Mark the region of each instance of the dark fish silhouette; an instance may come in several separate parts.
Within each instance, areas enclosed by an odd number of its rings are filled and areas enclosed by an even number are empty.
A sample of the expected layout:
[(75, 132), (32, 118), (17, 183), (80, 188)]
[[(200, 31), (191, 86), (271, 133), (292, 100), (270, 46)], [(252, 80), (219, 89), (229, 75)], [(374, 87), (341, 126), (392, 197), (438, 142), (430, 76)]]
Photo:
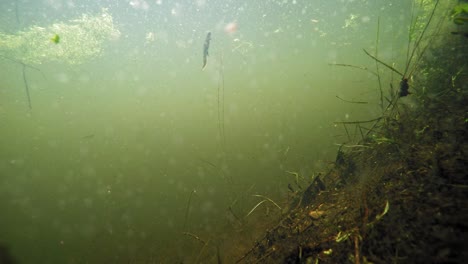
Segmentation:
[(202, 70), (206, 67), (207, 63), (207, 58), (209, 55), (209, 49), (211, 38), (211, 32), (208, 32), (206, 36), (203, 48), (203, 61)]

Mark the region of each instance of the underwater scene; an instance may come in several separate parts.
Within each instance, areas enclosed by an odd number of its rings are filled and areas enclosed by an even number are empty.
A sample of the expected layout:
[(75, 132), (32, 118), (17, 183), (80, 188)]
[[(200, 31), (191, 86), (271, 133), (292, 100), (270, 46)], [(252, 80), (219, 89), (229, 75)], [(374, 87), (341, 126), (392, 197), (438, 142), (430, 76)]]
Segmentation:
[(468, 248), (465, 243), (468, 233), (468, 1), (454, 0), (139, 0), (1, 0), (0, 13), (0, 264), (53, 263), (446, 263), (464, 263), (468, 257)]

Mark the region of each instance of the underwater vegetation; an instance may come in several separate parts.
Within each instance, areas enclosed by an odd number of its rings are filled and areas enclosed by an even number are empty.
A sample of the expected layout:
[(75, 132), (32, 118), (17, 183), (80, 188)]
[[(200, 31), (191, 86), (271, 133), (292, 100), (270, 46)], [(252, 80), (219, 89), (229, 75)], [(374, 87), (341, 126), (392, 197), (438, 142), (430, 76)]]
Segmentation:
[[(412, 20), (408, 32), (408, 42), (405, 65), (400, 69), (395, 68), (394, 64), (379, 58), (378, 46), (380, 36), (379, 21), (377, 27), (376, 50), (372, 53), (365, 50), (365, 54), (375, 62), (376, 70), (350, 64), (332, 64), (367, 71), (377, 78), (376, 88), (380, 94), (381, 114), (372, 119), (361, 121), (335, 122), (343, 126), (348, 140), (339, 147), (334, 163), (326, 171), (315, 174), (310, 179), (292, 171), (286, 171), (292, 182), (288, 187), (290, 191), (286, 205), (262, 195), (252, 195), (261, 200), (243, 217), (234, 211), (232, 204), (228, 209), (234, 220), (233, 229), (218, 236), (207, 234), (194, 234), (184, 229), (185, 242), (199, 245), (200, 250), (193, 252), (183, 252), (186, 263), (428, 263), (463, 263), (468, 257), (468, 249), (464, 242), (468, 228), (467, 193), (468, 181), (466, 177), (468, 145), (468, 71), (466, 63), (468, 59), (467, 44), (464, 38), (452, 37), (453, 19), (438, 14), (440, 1), (414, 1), (423, 4), (423, 12)], [(380, 76), (389, 72), (398, 74), (398, 80), (390, 84), (384, 84)], [(193, 192), (188, 200), (184, 223), (185, 228)], [(364, 105), (368, 102), (340, 99), (346, 103)], [(270, 205), (265, 213), (260, 212), (266, 205)], [(167, 261), (173, 260), (172, 256), (167, 256)]]
[[(84, 14), (79, 18), (71, 20), (67, 22), (60, 22), (44, 27), (35, 25), (20, 31), (15, 34), (10, 34), (0, 33), (0, 56), (29, 65), (38, 64), (54, 61), (71, 64), (79, 64), (99, 55), (102, 50), (104, 41), (117, 37), (121, 33), (114, 27), (113, 18), (104, 8), (101, 13), (93, 15)], [(55, 44), (61, 45), (50, 45)]]
[[(243, 217), (234, 211), (232, 204), (228, 209), (234, 220), (233, 230), (217, 236), (206, 234), (201, 235), (184, 231), (187, 242), (199, 245), (200, 250), (193, 252), (183, 252), (186, 263), (429, 263), (463, 263), (468, 257), (468, 249), (464, 242), (468, 228), (467, 193), (468, 181), (466, 177), (468, 145), (468, 94), (467, 43), (463, 38), (452, 37), (453, 19), (438, 13), (440, 1), (414, 1), (422, 7), (423, 12), (412, 19), (408, 32), (408, 42), (405, 65), (399, 70), (392, 63), (379, 58), (380, 19), (377, 26), (376, 50), (372, 53), (365, 50), (364, 56), (369, 56), (375, 63), (376, 71), (350, 64), (332, 64), (370, 72), (377, 80), (376, 88), (380, 94), (381, 114), (369, 120), (359, 121), (336, 122), (346, 131), (347, 141), (340, 145), (335, 161), (326, 171), (315, 174), (310, 179), (292, 171), (286, 171), (291, 178), (290, 191), (286, 205), (262, 195), (252, 195), (261, 200)], [(380, 77), (388, 72), (398, 74), (398, 79), (393, 83), (385, 85)], [(184, 221), (185, 228), (192, 198), (190, 193)], [(341, 99), (346, 103), (364, 105), (368, 102)], [(270, 205), (264, 214), (259, 211)], [(167, 261), (174, 260), (168, 256)]]
[(458, 29), (459, 30), (455, 31), (450, 32), (455, 35), (461, 35), (468, 38), (468, 3), (460, 3), (453, 8), (451, 17), (453, 21), (457, 26), (458, 24)]
[(34, 25), (27, 29), (20, 31), (15, 34), (5, 34), (0, 32), (0, 57), (14, 63), (22, 65), (22, 75), (27, 96), (29, 109), (32, 109), (31, 99), (26, 70), (27, 68), (39, 71), (41, 71), (32, 65), (42, 64), (48, 62), (56, 62), (72, 64), (80, 64), (100, 55), (102, 51), (104, 41), (118, 37), (120, 32), (115, 28), (112, 17), (104, 8), (101, 13), (96, 15), (83, 14), (80, 18), (64, 22), (56, 23), (46, 27), (42, 27)]
[[(338, 72), (362, 70), (366, 73), (365, 82), (372, 95), (347, 100), (337, 95), (339, 104), (364, 109), (366, 118), (359, 119), (352, 114), (341, 122), (342, 114), (334, 120), (339, 133), (336, 155), (322, 170), (314, 173), (291, 166), (281, 168), (281, 176), (264, 170), (255, 174), (248, 171), (259, 165), (254, 156), (251, 167), (237, 171), (229, 170), (230, 159), (247, 159), (243, 151), (237, 156), (231, 155), (233, 143), (226, 145), (224, 91), (224, 58), (226, 63), (228, 144), (235, 123), (229, 115), (232, 91), (241, 92), (240, 87), (234, 87), (230, 57), (219, 54), (221, 40), (216, 31), (199, 30), (200, 39), (194, 45), (193, 69), (196, 74), (209, 74), (212, 85), (206, 88), (209, 97), (211, 121), (217, 120), (217, 138), (211, 139), (215, 155), (203, 154), (190, 159), (188, 165), (170, 160), (168, 165), (185, 169), (200, 168), (187, 173), (193, 178), (194, 186), (182, 184), (164, 195), (156, 195), (159, 190), (153, 187), (170, 182), (179, 185), (170, 172), (155, 172), (158, 166), (146, 166), (145, 161), (153, 165), (159, 157), (170, 157), (164, 146), (148, 144), (149, 153), (138, 166), (122, 165), (128, 172), (128, 182), (115, 164), (128, 163), (122, 158), (97, 159), (96, 163), (112, 167), (112, 173), (97, 185), (98, 200), (92, 201), (93, 194), (84, 195), (84, 211), (76, 210), (74, 203), (67, 204), (67, 212), (76, 212), (76, 230), (87, 229), (86, 217), (92, 218), (89, 225), (93, 230), (82, 239), (66, 227), (67, 239), (80, 240), (84, 245), (82, 249), (55, 241), (52, 248), (70, 249), (56, 254), (71, 254), (68, 263), (390, 263), (461, 263), (468, 258), (468, 249), (464, 244), (468, 222), (467, 199), (468, 103), (467, 40), (451, 32), (463, 32), (465, 24), (455, 23), (449, 9), (439, 10), (445, 1), (414, 0), (420, 13), (412, 17), (403, 37), (408, 40), (407, 49), (395, 51), (402, 58), (393, 58), (387, 53), (394, 45), (382, 44), (393, 32), (383, 23), (387, 23), (385, 15), (365, 27), (376, 31), (376, 35), (365, 35), (364, 45), (348, 46), (345, 52), (354, 53), (345, 60)], [(20, 66), (30, 108), (31, 104), (27, 74), (29, 70), (41, 70), (35, 65), (53, 62), (76, 65), (100, 56), (105, 42), (120, 34), (107, 11), (95, 15), (83, 15), (77, 19), (49, 26), (28, 28), (0, 39), (0, 56), (11, 65)], [(99, 129), (76, 131), (74, 139), (80, 142), (78, 167), (85, 165), (84, 156), (94, 159), (92, 146), (106, 142), (104, 154), (112, 152), (114, 144), (124, 148), (120, 157), (135, 155), (127, 145), (146, 141), (139, 139), (151, 134), (151, 139), (161, 136), (153, 128), (163, 128), (170, 123), (155, 122), (158, 108), (143, 107), (135, 119), (145, 124), (141, 126), (131, 122), (122, 122), (138, 140), (127, 142), (119, 139), (126, 132), (117, 129), (109, 145)], [(265, 176), (281, 191), (279, 199), (267, 189), (257, 189), (251, 181), (232, 192), (223, 186), (236, 186), (236, 178), (242, 175)], [(73, 175), (71, 183), (86, 182), (85, 191), (77, 187), (76, 192), (95, 193), (91, 187), (101, 170), (93, 171), (87, 176)], [(278, 151), (272, 150), (275, 163), (267, 163), (271, 168), (294, 152), (286, 145)], [(169, 112), (173, 103), (142, 93), (151, 105), (164, 104)], [(96, 119), (113, 135), (113, 120)], [(223, 185), (216, 186), (214, 181), (204, 186), (204, 176), (216, 176)], [(115, 108), (101, 108), (101, 101), (97, 101), (95, 110), (119, 113)], [(191, 156), (190, 144), (178, 144), (181, 152)], [(313, 138), (312, 128), (304, 123), (305, 139)], [(122, 82), (122, 90), (139, 86), (136, 82)], [(354, 59), (361, 59), (371, 67), (353, 66)], [(340, 88), (350, 90), (355, 86), (342, 76), (345, 80)], [(203, 73), (199, 67), (206, 65), (211, 37), (211, 56)], [(315, 160), (301, 159), (297, 162), (310, 166)], [(114, 88), (113, 83), (99, 80), (99, 85)], [(166, 238), (158, 226), (172, 230)], [(149, 56), (151, 69), (160, 62)], [(208, 192), (221, 193), (204, 201)], [(224, 203), (214, 204), (224, 196), (230, 198)], [(210, 135), (216, 134), (216, 124), (212, 124)], [(278, 101), (295, 104), (283, 96)], [(74, 196), (64, 187), (64, 197)], [(49, 215), (44, 215), (44, 222), (50, 226)], [(211, 224), (219, 217), (221, 227)], [(287, 89), (296, 80), (288, 78)], [(336, 88), (324, 82), (324, 89)], [(78, 111), (85, 107), (78, 100)], [(133, 115), (123, 113), (123, 117), (131, 119)], [(274, 116), (275, 112), (268, 110), (265, 114)], [(311, 143), (303, 149), (315, 149)], [(169, 209), (177, 209), (174, 218)], [(36, 41), (37, 46), (30, 45), (29, 40)], [(89, 206), (96, 204), (95, 213)], [(463, 9), (456, 16), (464, 16)], [(164, 173), (165, 180), (157, 178)], [(146, 124), (155, 121), (154, 127)], [(292, 117), (287, 112), (284, 119)], [(82, 37), (73, 40), (76, 34)]]
[[(425, 27), (420, 27), (419, 36), (408, 39), (416, 41), (408, 52), (407, 62), (398, 92), (391, 87), (388, 94), (381, 90), (386, 104), (380, 117), (366, 121), (340, 122), (346, 131), (349, 142), (342, 145), (338, 151), (335, 163), (328, 172), (318, 176), (320, 183), (315, 179), (304, 192), (300, 193), (292, 201), (287, 212), (279, 216), (280, 220), (272, 224), (264, 234), (239, 256), (236, 263), (444, 263), (463, 263), (468, 256), (464, 239), (468, 225), (468, 214), (466, 207), (468, 181), (466, 177), (468, 145), (467, 129), (468, 79), (466, 64), (468, 60), (467, 45), (460, 38), (450, 38), (450, 27), (442, 28), (442, 23), (438, 23), (434, 29), (428, 30), (439, 0), (428, 13)], [(392, 66), (365, 51), (377, 64), (399, 74)], [(342, 66), (369, 70), (362, 67), (342, 63)], [(444, 40), (440, 41), (433, 32), (444, 35)], [(408, 93), (410, 78), (412, 82), (411, 93)], [(416, 28), (412, 27), (409, 34), (413, 36)], [(426, 51), (431, 53), (430, 58), (424, 55)]]
[(453, 8), (452, 13), (452, 18), (454, 23), (458, 25), (463, 25), (467, 23), (468, 23), (468, 3), (460, 3)]

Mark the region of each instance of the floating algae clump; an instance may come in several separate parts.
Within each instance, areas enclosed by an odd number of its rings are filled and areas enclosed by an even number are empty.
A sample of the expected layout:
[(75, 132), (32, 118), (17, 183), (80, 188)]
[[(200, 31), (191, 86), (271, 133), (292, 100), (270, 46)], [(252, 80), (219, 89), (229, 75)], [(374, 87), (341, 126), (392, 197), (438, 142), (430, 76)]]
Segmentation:
[[(49, 61), (59, 61), (71, 64), (80, 64), (93, 57), (99, 56), (102, 51), (104, 41), (118, 36), (120, 33), (114, 26), (112, 17), (105, 8), (101, 13), (96, 15), (83, 14), (80, 18), (63, 23), (56, 23), (44, 28), (36, 25), (12, 35), (0, 33), (0, 56), (26, 64), (40, 64)], [(51, 36), (60, 36), (60, 42), (51, 42)]]

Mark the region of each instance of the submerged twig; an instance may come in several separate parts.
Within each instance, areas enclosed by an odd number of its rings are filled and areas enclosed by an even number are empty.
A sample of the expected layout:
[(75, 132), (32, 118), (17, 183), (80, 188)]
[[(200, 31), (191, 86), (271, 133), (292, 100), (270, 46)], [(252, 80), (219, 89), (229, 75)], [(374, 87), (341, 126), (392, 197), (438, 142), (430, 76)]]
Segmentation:
[(186, 235), (191, 237), (197, 240), (203, 244), (206, 245), (207, 243), (206, 241), (202, 239), (198, 236), (192, 233), (188, 232), (182, 232), (183, 235)]
[(26, 64), (21, 61), (16, 60), (6, 56), (0, 55), (1, 58), (8, 60), (21, 65), (22, 67), (22, 75), (26, 93), (28, 101), (28, 105), (30, 110), (32, 109), (31, 96), (30, 98), (29, 84), (26, 75), (26, 68), (30, 68), (36, 70), (40, 72), (45, 79), (45, 76), (43, 72), (40, 69), (30, 65)]
[(333, 122), (336, 124), (356, 124), (367, 123), (371, 123), (377, 121), (378, 121), (384, 117), (379, 117), (374, 119), (362, 121), (349, 121)]
[(371, 148), (370, 146), (359, 144), (352, 145), (338, 144), (334, 144), (341, 147), (352, 148)]
[(368, 102), (362, 101), (357, 101), (347, 100), (342, 98), (337, 95), (336, 98), (337, 98), (345, 102), (357, 104), (368, 104)]
[(366, 67), (362, 66), (348, 64), (336, 63), (329, 63), (330, 66), (336, 66), (345, 67), (349, 67), (358, 69), (362, 70), (367, 71), (372, 74), (377, 76), (377, 73), (370, 70)]

